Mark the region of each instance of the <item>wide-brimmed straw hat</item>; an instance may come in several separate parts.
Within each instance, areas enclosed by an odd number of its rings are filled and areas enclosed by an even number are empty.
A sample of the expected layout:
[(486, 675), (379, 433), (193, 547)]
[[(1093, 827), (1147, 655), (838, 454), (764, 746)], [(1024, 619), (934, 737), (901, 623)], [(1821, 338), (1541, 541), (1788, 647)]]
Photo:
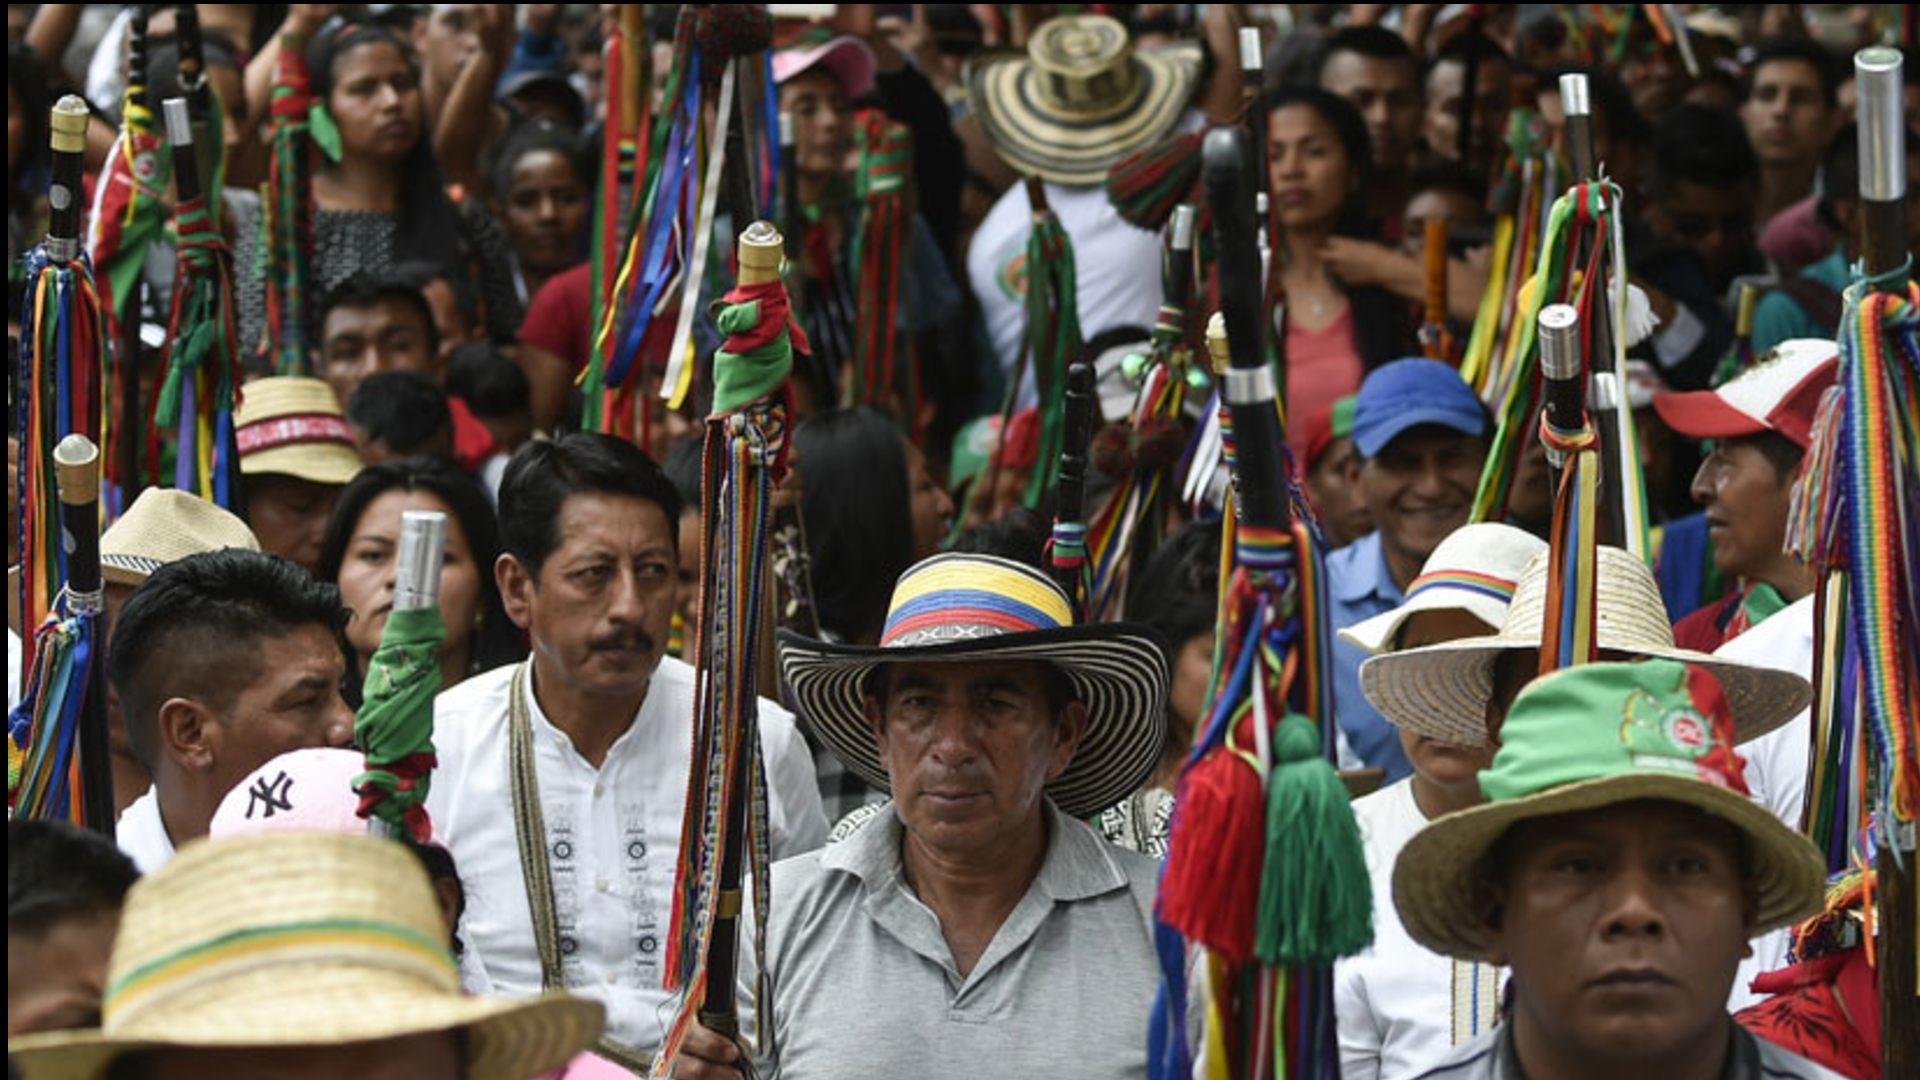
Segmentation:
[(1742, 775), (1744, 762), (1732, 748), (1740, 718), (1713, 672), (1701, 665), (1651, 659), (1635, 663), (1595, 663), (1558, 671), (1531, 684), (1516, 699), (1503, 725), (1501, 746), (1479, 780), (1490, 802), (1438, 818), (1412, 837), (1402, 850), (1393, 870), (1393, 899), (1403, 924), (1414, 940), (1439, 953), (1468, 960), (1491, 959), (1475, 894), (1477, 882), (1490, 872), (1487, 857), (1504, 833), (1519, 822), (1639, 800), (1663, 800), (1687, 804), (1726, 821), (1745, 834), (1744, 866), (1757, 896), (1755, 935), (1789, 924), (1822, 907), (1825, 861), (1813, 845), (1752, 798)]
[[(1505, 652), (1540, 648), (1547, 589), (1548, 555), (1542, 552), (1531, 561), (1522, 576), (1499, 633), (1379, 655), (1362, 663), (1360, 674), (1362, 692), (1386, 719), (1416, 734), (1469, 746), (1486, 744), (1485, 709), (1492, 694), (1494, 661)], [(1663, 658), (1702, 665), (1713, 671), (1723, 685), (1736, 719), (1736, 743), (1743, 743), (1781, 726), (1809, 704), (1813, 691), (1806, 680), (1791, 672), (1753, 666), (1676, 647), (1657, 582), (1643, 561), (1621, 549), (1601, 546), (1595, 587), (1597, 647), (1639, 657)]]
[(866, 680), (877, 667), (894, 662), (1042, 661), (1057, 667), (1087, 709), (1086, 731), (1070, 763), (1045, 791), (1068, 816), (1085, 817), (1120, 802), (1148, 778), (1164, 751), (1169, 668), (1158, 636), (1148, 627), (1118, 623), (1074, 624), (1072, 606), (1061, 588), (1037, 570), (992, 556), (953, 553), (934, 556), (911, 567), (897, 582), (879, 647), (836, 645), (784, 631), (778, 636), (782, 669), (798, 708), (836, 756), (858, 776), (884, 791), (891, 786), (863, 706)]
[(174, 489), (148, 488), (100, 537), (101, 574), (106, 583), (138, 586), (159, 567), (190, 555), (233, 548), (259, 550), (257, 539), (245, 522), (231, 512), (190, 493)]
[(1424, 611), (1459, 609), (1478, 617), (1490, 630), (1502, 627), (1519, 578), (1532, 559), (1547, 548), (1545, 542), (1523, 530), (1501, 523), (1473, 523), (1456, 530), (1436, 547), (1406, 591), (1406, 600), (1398, 607), (1339, 631), (1340, 638), (1373, 654), (1393, 648), (1400, 629), (1411, 616)]
[(286, 475), (324, 485), (346, 485), (363, 466), (352, 433), (332, 388), (322, 380), (304, 377), (276, 376), (245, 383), (234, 417), (239, 467), (243, 475), (270, 474)]
[(346, 1045), (444, 1031), (465, 1031), (467, 1076), (519, 1080), (559, 1068), (598, 1037), (604, 1022), (601, 1004), (560, 994), (524, 1002), (462, 995), (442, 913), (419, 862), (397, 842), (367, 837), (311, 833), (200, 841), (186, 846), (167, 866), (133, 886), (123, 910), (97, 1030), (49, 1033), (9, 1041), (8, 1054), (26, 1079), (82, 1080), (105, 1076), (116, 1057), (134, 1051)]
[(1101, 14), (1052, 18), (1038, 27), (1029, 40), (1027, 52), (974, 58), (969, 73), (969, 105), (995, 149), (1017, 172), (1068, 185), (1087, 186), (1102, 183), (1111, 164), (1163, 137), (1180, 120), (1198, 80), (1201, 62), (1199, 50), (1185, 46), (1136, 53), (1121, 22)]

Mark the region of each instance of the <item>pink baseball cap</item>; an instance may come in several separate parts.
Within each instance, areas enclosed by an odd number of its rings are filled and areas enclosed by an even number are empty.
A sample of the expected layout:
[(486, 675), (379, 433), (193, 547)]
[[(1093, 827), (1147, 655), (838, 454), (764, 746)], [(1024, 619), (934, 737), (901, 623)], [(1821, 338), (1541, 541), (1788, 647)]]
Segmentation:
[(776, 83), (783, 83), (817, 65), (824, 64), (838, 80), (848, 100), (856, 100), (868, 94), (874, 86), (877, 65), (871, 49), (859, 38), (843, 35), (816, 46), (787, 48), (777, 51), (773, 59), (773, 72)]
[(1762, 360), (1716, 390), (1656, 394), (1652, 402), (1659, 415), (1676, 433), (1693, 438), (1728, 438), (1773, 431), (1808, 449), (1821, 397), (1837, 378), (1838, 350), (1834, 340), (1794, 339), (1780, 343)]
[(366, 833), (367, 821), (357, 815), (359, 797), (353, 790), (353, 778), (366, 771), (364, 755), (355, 750), (333, 748), (308, 748), (280, 754), (252, 772), (226, 793), (209, 824), (209, 836), (217, 837), (297, 832)]

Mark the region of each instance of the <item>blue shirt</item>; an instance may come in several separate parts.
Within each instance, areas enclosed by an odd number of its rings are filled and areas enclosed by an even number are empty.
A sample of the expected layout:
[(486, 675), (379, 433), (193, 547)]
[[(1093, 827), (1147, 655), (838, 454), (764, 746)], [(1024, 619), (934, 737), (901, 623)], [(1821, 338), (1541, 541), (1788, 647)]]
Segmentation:
[[(1396, 726), (1383, 717), (1365, 698), (1360, 687), (1359, 668), (1370, 653), (1336, 637), (1333, 655), (1333, 696), (1337, 720), (1351, 748), (1368, 766), (1385, 768), (1387, 784), (1409, 776), (1412, 769), (1400, 744)], [(1330, 598), (1330, 630), (1335, 632), (1398, 607), (1406, 597), (1394, 581), (1385, 558), (1380, 533), (1376, 531), (1326, 556)]]

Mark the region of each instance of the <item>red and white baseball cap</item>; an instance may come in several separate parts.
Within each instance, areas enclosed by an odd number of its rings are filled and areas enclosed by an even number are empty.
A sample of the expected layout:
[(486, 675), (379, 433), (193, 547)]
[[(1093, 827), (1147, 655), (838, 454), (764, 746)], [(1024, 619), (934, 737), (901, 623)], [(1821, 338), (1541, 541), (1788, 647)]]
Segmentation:
[(1795, 339), (1781, 342), (1765, 358), (1716, 390), (1657, 394), (1652, 403), (1661, 417), (1676, 433), (1693, 438), (1729, 438), (1771, 431), (1782, 435), (1804, 449), (1810, 445), (1811, 433), (1823, 393), (1837, 378), (1838, 350), (1834, 340)]

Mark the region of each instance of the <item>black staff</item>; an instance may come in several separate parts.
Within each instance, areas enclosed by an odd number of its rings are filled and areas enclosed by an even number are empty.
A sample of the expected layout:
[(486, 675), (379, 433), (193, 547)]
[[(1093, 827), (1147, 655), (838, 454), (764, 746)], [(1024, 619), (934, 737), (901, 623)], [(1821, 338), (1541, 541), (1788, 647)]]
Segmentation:
[[(1583, 378), (1578, 336), (1578, 310), (1570, 304), (1550, 304), (1537, 316), (1544, 404), (1547, 424), (1558, 433), (1570, 438), (1577, 434), (1586, 423), (1586, 382)], [(1545, 451), (1552, 470), (1554, 491), (1558, 491), (1561, 473), (1566, 464), (1564, 452), (1549, 444)]]
[(207, 182), (217, 175), (221, 146), (212, 136), (211, 121), (213, 101), (205, 69), (203, 37), (195, 4), (176, 5), (176, 33), (179, 44), (179, 67), (180, 81), (187, 94), (187, 106), (193, 129), (201, 175)]
[(102, 641), (104, 598), (99, 550), (100, 453), (94, 443), (84, 435), (71, 434), (54, 447), (54, 460), (61, 511), (62, 544), (66, 551), (68, 616), (86, 620), (93, 627), (93, 643), (82, 678), (84, 687), (78, 722), (78, 742), (82, 795), (82, 825), (108, 836), (114, 833), (115, 815), (107, 721)]
[(1056, 483), (1056, 503), (1053, 541), (1048, 553), (1048, 571), (1073, 602), (1077, 619), (1085, 614), (1085, 598), (1081, 587), (1086, 556), (1084, 495), (1089, 448), (1093, 429), (1095, 371), (1084, 353), (1067, 370), (1063, 401), (1063, 429), (1059, 471)]
[[(1596, 290), (1595, 304), (1603, 314), (1590, 320), (1587, 343), (1594, 383), (1595, 427), (1601, 440), (1603, 467), (1600, 488), (1601, 511), (1597, 526), (1601, 543), (1627, 548), (1624, 483), (1635, 472), (1625, 467), (1618, 431), (1623, 373), (1616, 369), (1613, 340), (1615, 309), (1606, 271), (1609, 267), (1608, 237), (1603, 231), (1590, 242), (1602, 249), (1598, 264), (1604, 271), (1586, 286)], [(1560, 95), (1565, 121), (1566, 148), (1576, 183), (1598, 183), (1600, 163), (1595, 160), (1589, 81), (1584, 74), (1568, 74), (1560, 77)], [(1585, 265), (1590, 250), (1583, 245), (1576, 252), (1575, 265)], [(1623, 273), (1624, 267), (1610, 267), (1613, 273)], [(1612, 199), (1610, 191), (1602, 197)]]

